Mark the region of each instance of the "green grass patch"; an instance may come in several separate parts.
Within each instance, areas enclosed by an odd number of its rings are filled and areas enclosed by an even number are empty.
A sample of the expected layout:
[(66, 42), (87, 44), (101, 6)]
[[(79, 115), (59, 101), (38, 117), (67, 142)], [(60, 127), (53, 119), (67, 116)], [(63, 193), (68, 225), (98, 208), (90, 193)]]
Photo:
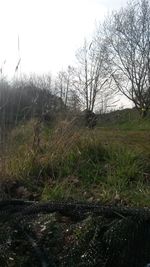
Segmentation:
[(87, 129), (77, 130), (68, 124), (66, 127), (59, 127), (52, 129), (47, 126), (42, 125), (41, 127), (38, 146), (33, 147), (34, 137), (34, 127), (35, 123), (33, 121), (13, 131), (10, 139), (11, 141), (6, 152), (5, 173), (2, 175), (13, 180), (21, 180), (28, 188), (31, 192), (36, 185), (38, 192), (41, 192), (41, 199), (71, 199), (110, 202), (116, 201), (140, 205), (148, 205), (149, 201), (147, 195), (149, 193), (150, 169), (150, 147), (149, 143), (150, 139), (148, 131), (127, 131), (112, 129), (103, 129), (99, 128), (92, 131)]

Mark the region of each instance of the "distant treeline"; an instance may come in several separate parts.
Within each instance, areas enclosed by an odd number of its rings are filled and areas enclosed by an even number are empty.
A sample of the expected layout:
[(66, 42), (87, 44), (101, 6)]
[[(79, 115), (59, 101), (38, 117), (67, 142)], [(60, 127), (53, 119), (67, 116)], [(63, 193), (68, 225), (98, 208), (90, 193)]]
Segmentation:
[(60, 112), (64, 108), (64, 104), (60, 97), (55, 95), (47, 88), (42, 88), (38, 86), (29, 80), (24, 81), (17, 81), (10, 83), (5, 80), (1, 80), (0, 83), (0, 120), (1, 126), (14, 126), (21, 121), (33, 118), (33, 117), (37, 117), (44, 120), (50, 121), (54, 120), (56, 114)]
[(50, 124), (54, 124), (56, 122), (60, 119), (74, 119), (74, 123), (79, 126), (86, 126), (92, 128), (95, 126), (97, 121), (96, 116), (91, 110), (85, 109), (80, 108), (79, 102), (77, 97), (74, 92), (68, 93), (68, 95), (63, 93), (61, 86), (57, 84), (52, 85), (50, 81), (42, 77), (30, 77), (9, 82), (5, 79), (0, 79), (0, 128), (4, 130), (4, 128), (11, 128), (17, 125), (18, 123), (23, 122), (32, 118), (36, 118), (42, 122), (46, 122)]

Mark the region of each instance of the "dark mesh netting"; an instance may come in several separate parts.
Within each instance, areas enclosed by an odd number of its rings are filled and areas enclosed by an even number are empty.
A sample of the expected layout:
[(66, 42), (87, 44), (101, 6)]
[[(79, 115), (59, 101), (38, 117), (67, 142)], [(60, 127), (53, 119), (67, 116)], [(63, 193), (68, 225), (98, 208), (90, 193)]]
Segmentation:
[(150, 261), (150, 209), (137, 209), (124, 207), (110, 206), (104, 206), (96, 204), (48, 202), (46, 203), (28, 202), (20, 200), (0, 201), (0, 266), (8, 266), (12, 267), (27, 266), (35, 266), (40, 267), (53, 266), (89, 266), (93, 267), (96, 266), (109, 267), (113, 266), (124, 267), (141, 267), (147, 266)]

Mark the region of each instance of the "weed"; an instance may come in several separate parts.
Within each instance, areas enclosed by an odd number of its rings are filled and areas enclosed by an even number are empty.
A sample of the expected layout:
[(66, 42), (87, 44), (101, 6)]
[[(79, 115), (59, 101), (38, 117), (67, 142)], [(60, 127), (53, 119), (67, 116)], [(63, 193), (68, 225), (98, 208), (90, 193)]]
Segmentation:
[(96, 129), (93, 131), (86, 129), (76, 129), (72, 123), (61, 124), (53, 129), (43, 125), (40, 134), (40, 150), (33, 149), (34, 126), (35, 122), (31, 121), (25, 125), (21, 126), (12, 131), (11, 137), (11, 141), (6, 152), (6, 173), (2, 176), (12, 179), (21, 179), (32, 191), (35, 184), (39, 187), (38, 191), (42, 192), (41, 199), (84, 199), (95, 200), (110, 202), (122, 201), (140, 204), (149, 203), (147, 195), (150, 191), (149, 185), (150, 171), (150, 166), (148, 133), (142, 132), (125, 132), (118, 130)]

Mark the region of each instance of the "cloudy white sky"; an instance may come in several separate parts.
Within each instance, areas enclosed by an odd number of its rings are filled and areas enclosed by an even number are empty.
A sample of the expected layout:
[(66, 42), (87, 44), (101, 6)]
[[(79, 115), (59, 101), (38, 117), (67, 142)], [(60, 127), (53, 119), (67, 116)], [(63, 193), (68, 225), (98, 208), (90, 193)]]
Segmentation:
[[(68, 65), (73, 63), (76, 50), (82, 43), (85, 37), (90, 36), (91, 35), (97, 21), (102, 21), (109, 11), (110, 13), (112, 9), (117, 9), (126, 4), (127, 0), (0, 0), (0, 8), (1, 12), (0, 17), (0, 68), (5, 59), (6, 62), (2, 69), (6, 75), (13, 75), (19, 56), (21, 57), (21, 73), (39, 73), (48, 72), (55, 73)], [(20, 46), (20, 55), (18, 53), (18, 36), (19, 34)]]

